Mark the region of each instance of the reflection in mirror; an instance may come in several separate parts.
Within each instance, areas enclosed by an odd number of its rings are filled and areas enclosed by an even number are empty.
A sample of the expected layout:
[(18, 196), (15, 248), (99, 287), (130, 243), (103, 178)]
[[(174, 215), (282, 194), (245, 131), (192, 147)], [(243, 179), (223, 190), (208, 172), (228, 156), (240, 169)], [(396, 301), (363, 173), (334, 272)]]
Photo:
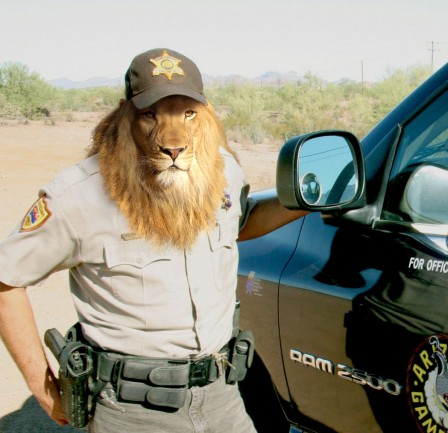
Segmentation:
[(411, 221), (419, 223), (429, 223), (448, 224), (448, 201), (446, 195), (448, 188), (448, 170), (440, 166), (425, 164), (416, 169), (408, 180), (400, 207), (402, 211), (406, 212), (410, 217)]
[(299, 151), (298, 166), (300, 192), (304, 201), (308, 204), (313, 205), (334, 205), (340, 203), (346, 203), (354, 198), (356, 189), (356, 178), (354, 168), (354, 159), (352, 154), (350, 145), (344, 137), (332, 135), (311, 138), (303, 143)]
[(321, 196), (321, 189), (319, 181), (314, 173), (307, 173), (301, 177), (300, 182), (300, 187), (303, 198), (306, 203), (311, 204), (317, 204)]

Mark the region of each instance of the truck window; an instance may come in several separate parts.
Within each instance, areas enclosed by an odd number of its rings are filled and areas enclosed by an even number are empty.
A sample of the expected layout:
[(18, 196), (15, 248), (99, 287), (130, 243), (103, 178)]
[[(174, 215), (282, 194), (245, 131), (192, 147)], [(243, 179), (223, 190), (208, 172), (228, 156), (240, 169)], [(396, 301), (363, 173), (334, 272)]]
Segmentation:
[(403, 130), (389, 180), (382, 216), (384, 220), (431, 224), (448, 224), (448, 109), (448, 92), (445, 92), (408, 123)]

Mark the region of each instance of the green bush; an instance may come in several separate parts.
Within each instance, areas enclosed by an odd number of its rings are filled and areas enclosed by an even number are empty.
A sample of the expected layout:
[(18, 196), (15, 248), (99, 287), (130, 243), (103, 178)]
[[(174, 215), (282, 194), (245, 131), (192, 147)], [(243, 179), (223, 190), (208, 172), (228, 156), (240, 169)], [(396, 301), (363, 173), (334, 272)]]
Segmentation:
[(123, 86), (64, 90), (49, 84), (35, 72), (30, 72), (27, 66), (20, 63), (6, 63), (0, 66), (0, 117), (7, 118), (21, 118), (36, 119), (49, 116), (54, 112), (68, 112), (91, 111), (108, 110), (117, 105), (124, 92)]
[(35, 72), (30, 72), (26, 66), (20, 63), (6, 63), (0, 69), (0, 116), (10, 118), (15, 118), (19, 116), (30, 118), (35, 118), (47, 115), (50, 111), (52, 102), (56, 93), (56, 89), (47, 83)]
[(207, 96), (215, 107), (223, 120), (229, 138), (236, 137), (252, 142), (257, 142), (264, 139), (282, 142), (292, 136), (322, 129), (344, 129), (349, 130), (361, 138), (397, 104), (428, 77), (430, 73), (429, 68), (416, 67), (403, 71), (399, 70), (390, 72), (384, 80), (378, 83), (363, 84), (344, 79), (337, 83), (327, 83), (315, 75), (307, 74), (302, 80), (278, 87), (272, 86), (239, 85), (231, 84), (207, 89)]

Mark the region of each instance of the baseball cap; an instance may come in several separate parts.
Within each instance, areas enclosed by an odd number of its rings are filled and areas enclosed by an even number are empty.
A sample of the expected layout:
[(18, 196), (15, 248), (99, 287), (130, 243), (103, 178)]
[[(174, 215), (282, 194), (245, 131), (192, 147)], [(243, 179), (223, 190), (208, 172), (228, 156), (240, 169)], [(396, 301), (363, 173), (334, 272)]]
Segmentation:
[(173, 95), (181, 95), (190, 97), (204, 104), (208, 104), (203, 93), (203, 84), (201, 74), (195, 63), (185, 56), (173, 50), (166, 48), (157, 48), (142, 53), (134, 57), (128, 70), (125, 75), (126, 99), (132, 99), (135, 105), (139, 109), (143, 109), (148, 107), (165, 97)]

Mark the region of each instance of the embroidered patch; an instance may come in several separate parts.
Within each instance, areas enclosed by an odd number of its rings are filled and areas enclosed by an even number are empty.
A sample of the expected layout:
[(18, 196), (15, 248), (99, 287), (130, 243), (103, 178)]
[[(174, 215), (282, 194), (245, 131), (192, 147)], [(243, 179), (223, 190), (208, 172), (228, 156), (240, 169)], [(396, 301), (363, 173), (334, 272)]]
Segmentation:
[(27, 213), (23, 220), (22, 225), (20, 231), (23, 232), (32, 231), (37, 229), (43, 225), (50, 217), (52, 214), (48, 207), (45, 194), (43, 195), (34, 204)]
[(165, 50), (162, 56), (160, 56), (154, 59), (150, 59), (150, 63), (152, 63), (155, 67), (152, 73), (153, 76), (157, 76), (161, 74), (165, 74), (170, 81), (172, 79), (172, 75), (175, 74), (184, 75), (184, 71), (180, 67), (181, 60), (178, 59), (168, 54), (166, 50)]

